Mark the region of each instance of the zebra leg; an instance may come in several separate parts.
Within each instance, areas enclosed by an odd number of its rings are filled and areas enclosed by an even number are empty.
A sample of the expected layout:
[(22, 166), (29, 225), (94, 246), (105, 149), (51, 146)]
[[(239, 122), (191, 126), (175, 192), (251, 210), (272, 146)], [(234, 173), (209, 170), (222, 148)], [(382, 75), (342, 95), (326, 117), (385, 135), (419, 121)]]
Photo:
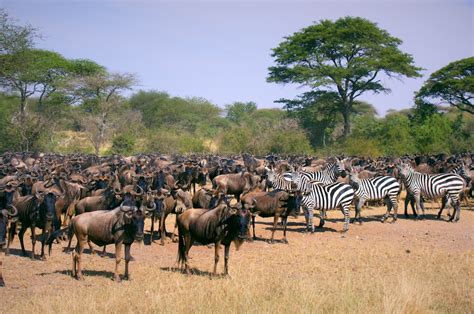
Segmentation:
[(384, 223), (387, 218), (388, 220), (388, 216), (389, 217), (392, 206), (391, 200), (387, 197), (385, 197), (384, 199), (385, 205), (386, 203), (387, 209), (385, 215), (382, 217), (381, 222)]
[(306, 227), (307, 232), (309, 229), (309, 212), (307, 207), (305, 206), (303, 206), (303, 212), (305, 217)]
[(345, 220), (343, 230), (341, 231), (346, 232), (347, 232), (349, 228), (350, 217), (349, 208), (348, 206), (342, 206), (341, 211), (343, 212)]
[(414, 196), (416, 204), (416, 210), (419, 211), (421, 207), (422, 212), (423, 213), (418, 216), (418, 219), (423, 220), (425, 216), (425, 210), (423, 205), (421, 204), (420, 199), (420, 195), (418, 194)]
[(393, 210), (394, 210), (392, 223), (395, 223), (397, 221), (398, 207), (397, 196), (395, 195), (393, 195), (391, 199), (390, 198), (392, 206)]
[[(404, 203), (404, 216), (407, 218), (409, 218), (408, 209), (408, 205), (411, 201), (411, 196), (412, 198), (411, 194), (410, 194), (407, 192)], [(412, 210), (413, 208), (413, 203), (412, 205)]]
[[(443, 210), (447, 207), (445, 206), (449, 206), (450, 201), (448, 197), (447, 196), (443, 196), (445, 197), (442, 197), (442, 202), (441, 207), (436, 218), (437, 219), (439, 220), (441, 217)], [(448, 216), (450, 216), (449, 212), (448, 211)]]
[(355, 207), (355, 216), (354, 221), (356, 221), (360, 223), (358, 224), (362, 224), (361, 215), (361, 210), (366, 200), (360, 197)]
[(314, 233), (315, 229), (313, 221), (313, 215), (314, 215), (313, 213), (314, 209), (310, 209), (312, 210), (308, 210), (308, 222), (309, 220), (308, 228), (310, 228), (310, 232), (313, 233)]
[(323, 227), (325, 223), (325, 216), (326, 214), (324, 210), (322, 208), (320, 211), (320, 222), (318, 226), (318, 228), (323, 228)]
[(453, 215), (451, 216), (450, 221), (453, 221), (454, 218), (454, 222), (456, 222), (460, 220), (460, 209), (461, 211), (460, 203), (459, 199), (454, 199), (453, 197), (452, 201), (452, 205), (454, 209)]

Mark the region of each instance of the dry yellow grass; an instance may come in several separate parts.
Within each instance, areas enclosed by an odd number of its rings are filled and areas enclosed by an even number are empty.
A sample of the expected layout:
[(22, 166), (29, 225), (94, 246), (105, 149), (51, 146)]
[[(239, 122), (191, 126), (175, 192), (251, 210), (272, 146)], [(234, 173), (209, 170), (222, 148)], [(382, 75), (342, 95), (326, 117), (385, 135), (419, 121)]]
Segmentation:
[[(61, 252), (60, 246), (56, 246), (52, 255), (46, 262), (32, 261), (18, 255), (18, 249), (5, 259), (4, 276), (8, 287), (0, 289), (1, 313), (50, 312), (176, 312), (180, 313), (277, 312), (423, 313), (432, 312), (467, 313), (474, 311), (474, 212), (464, 210), (459, 224), (431, 220), (434, 210), (430, 210), (427, 221), (400, 220), (395, 224), (382, 224), (376, 220), (384, 211), (380, 208), (363, 211), (363, 216), (369, 219), (361, 225), (351, 225), (348, 234), (338, 233), (342, 228), (342, 215), (339, 211), (330, 212), (326, 230), (311, 235), (303, 233), (303, 218), (291, 219), (288, 234), (289, 244), (278, 243), (271, 245), (261, 240), (244, 244), (240, 250), (231, 249), (230, 278), (212, 277), (207, 273), (213, 269), (213, 248), (198, 246), (191, 248), (191, 265), (197, 272), (193, 275), (185, 275), (176, 269), (177, 243), (132, 246), (132, 253), (137, 260), (131, 263), (132, 281), (116, 284), (111, 280), (115, 259), (84, 255), (83, 262), (85, 281), (79, 282), (70, 277), (71, 257)], [(269, 239), (271, 219), (259, 219), (257, 236)], [(218, 270), (223, 271), (223, 255)], [(281, 232), (277, 230), (276, 239), (281, 239)], [(170, 231), (174, 217), (168, 221)], [(20, 247), (17, 238), (13, 248)], [(107, 252), (114, 252), (111, 245)], [(31, 246), (27, 240), (27, 250)]]

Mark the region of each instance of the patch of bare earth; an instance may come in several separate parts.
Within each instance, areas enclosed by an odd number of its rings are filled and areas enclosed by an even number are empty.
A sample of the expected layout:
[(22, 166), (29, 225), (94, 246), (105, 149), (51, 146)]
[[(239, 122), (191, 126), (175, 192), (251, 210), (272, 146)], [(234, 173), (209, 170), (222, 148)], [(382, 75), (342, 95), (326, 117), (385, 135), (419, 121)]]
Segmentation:
[[(4, 264), (3, 274), (8, 287), (0, 288), (0, 312), (16, 313), (37, 312), (235, 312), (351, 312), (361, 313), (400, 312), (406, 313), (445, 312), (465, 313), (474, 311), (474, 211), (463, 210), (459, 223), (433, 220), (437, 211), (432, 204), (425, 221), (417, 221), (400, 216), (396, 224), (379, 222), (385, 208), (363, 209), (364, 224), (352, 224), (346, 234), (340, 233), (343, 223), (342, 212), (331, 211), (325, 227), (314, 234), (304, 233), (304, 218), (289, 219), (288, 244), (280, 243), (270, 244), (264, 241), (270, 237), (272, 219), (257, 218), (257, 240), (243, 245), (238, 252), (232, 246), (230, 261), (230, 277), (211, 277), (215, 249), (204, 246), (194, 246), (190, 252), (190, 262), (195, 271), (194, 275), (185, 275), (177, 267), (177, 244), (168, 240), (165, 246), (138, 244), (132, 245), (132, 254), (136, 260), (130, 264), (132, 280), (118, 284), (112, 281), (115, 262), (113, 245), (107, 248), (108, 257), (102, 258), (96, 255), (84, 254), (83, 261), (85, 281), (71, 279), (71, 256), (61, 252), (66, 243), (54, 246), (52, 255), (45, 261), (33, 261), (21, 255), (18, 237), (14, 240), (12, 255), (3, 258)], [(168, 219), (168, 230), (172, 230), (174, 215)], [(31, 248), (28, 232), (25, 237), (27, 251)], [(280, 228), (276, 233), (276, 240), (282, 239)], [(223, 271), (223, 252), (218, 270)]]

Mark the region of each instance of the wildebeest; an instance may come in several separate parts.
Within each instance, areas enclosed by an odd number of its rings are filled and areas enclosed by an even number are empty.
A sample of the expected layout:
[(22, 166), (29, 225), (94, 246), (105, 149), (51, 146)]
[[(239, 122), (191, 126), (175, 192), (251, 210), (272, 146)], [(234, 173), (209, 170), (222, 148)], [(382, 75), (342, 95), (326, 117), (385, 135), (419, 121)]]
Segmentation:
[(73, 265), (72, 270), (72, 276), (82, 280), (81, 257), (85, 245), (87, 241), (91, 241), (100, 247), (109, 244), (115, 244), (116, 263), (114, 276), (114, 280), (118, 282), (121, 280), (118, 271), (118, 267), (122, 258), (121, 255), (122, 244), (125, 244), (125, 270), (124, 279), (130, 279), (128, 264), (129, 264), (131, 257), (130, 251), (131, 245), (135, 240), (140, 241), (143, 239), (144, 221), (145, 216), (142, 210), (133, 205), (126, 205), (122, 203), (120, 206), (110, 211), (95, 211), (76, 216), (71, 220), (70, 233), (75, 235), (77, 239), (77, 244), (75, 250), (72, 254)]
[[(162, 205), (161, 212), (159, 216), (160, 224), (159, 222), (161, 238), (160, 239), (160, 244), (164, 246), (166, 234), (166, 224), (165, 224), (167, 216), (172, 213), (178, 215), (182, 213), (187, 209), (192, 207), (192, 198), (189, 192), (179, 189), (177, 190), (172, 190), (170, 195), (164, 198)], [(174, 236), (177, 226), (175, 222), (175, 230), (174, 228), (171, 238), (173, 242)], [(153, 229), (152, 232), (153, 235)]]
[(226, 195), (231, 194), (235, 196), (238, 202), (240, 202), (240, 195), (247, 192), (251, 191), (255, 187), (256, 187), (260, 180), (260, 177), (252, 174), (248, 172), (242, 172), (235, 174), (226, 174), (215, 177), (212, 181), (213, 188), (216, 194), (222, 194)]
[(204, 209), (190, 209), (179, 215), (177, 220), (179, 235), (178, 258), (178, 263), (185, 266), (185, 272), (189, 274), (190, 270), (188, 260), (188, 253), (194, 242), (197, 241), (202, 244), (207, 244), (214, 243), (215, 247), (215, 257), (213, 274), (216, 275), (221, 242), (225, 247), (225, 255), (224, 274), (228, 276), (228, 263), (231, 243), (235, 242), (238, 249), (246, 238), (248, 228), (249, 212), (238, 204), (235, 206), (230, 206), (227, 202), (222, 202), (212, 210)]
[(18, 211), (19, 220), (21, 224), (21, 228), (19, 232), (19, 236), (22, 252), (26, 256), (23, 238), (27, 228), (30, 227), (32, 244), (31, 259), (35, 259), (36, 227), (42, 229), (42, 237), (41, 241), (42, 245), (41, 252), (41, 258), (45, 260), (44, 249), (45, 243), (49, 238), (53, 230), (53, 222), (55, 218), (55, 205), (57, 196), (53, 190), (47, 190), (44, 192), (37, 192), (32, 196), (19, 197), (14, 204)]
[(258, 215), (262, 217), (274, 217), (272, 232), (270, 242), (274, 243), (274, 235), (279, 217), (283, 218), (283, 224), (284, 228), (283, 235), (283, 242), (287, 243), (286, 233), (287, 227), (287, 219), (290, 214), (296, 215), (297, 208), (299, 207), (296, 196), (292, 195), (285, 191), (281, 190), (274, 190), (270, 192), (251, 192), (243, 195), (241, 201), (242, 207), (248, 210), (252, 213), (253, 239), (256, 239), (255, 230), (255, 216)]

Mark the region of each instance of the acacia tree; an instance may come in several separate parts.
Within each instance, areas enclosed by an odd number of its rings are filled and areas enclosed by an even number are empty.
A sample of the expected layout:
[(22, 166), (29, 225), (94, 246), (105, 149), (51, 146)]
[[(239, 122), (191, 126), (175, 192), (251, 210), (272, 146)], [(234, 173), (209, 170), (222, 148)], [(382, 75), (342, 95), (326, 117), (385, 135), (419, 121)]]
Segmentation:
[(447, 64), (448, 65), (433, 73), (416, 95), (417, 100), (424, 102), (435, 101), (439, 104), (446, 103), (459, 109), (459, 110), (474, 114), (474, 105), (473, 101), (474, 97), (474, 57), (470, 57)]
[(124, 101), (120, 93), (131, 88), (136, 82), (135, 76), (128, 74), (111, 74), (102, 72), (91, 76), (80, 77), (70, 82), (66, 90), (74, 101), (80, 105), (80, 109), (83, 111), (78, 121), (94, 148), (96, 154), (98, 155), (103, 144), (113, 136), (115, 132), (125, 125), (137, 123), (142, 117), (128, 112), (124, 106)]
[(377, 93), (390, 91), (383, 86), (380, 78), (382, 73), (389, 77), (418, 77), (420, 69), (414, 65), (412, 56), (401, 51), (398, 47), (403, 41), (392, 36), (385, 30), (378, 28), (376, 24), (360, 17), (343, 17), (334, 22), (329, 20), (323, 20), (289, 36), (274, 49), (272, 55), (275, 59), (276, 65), (269, 68), (268, 82), (283, 83), (294, 83), (308, 87), (313, 91), (330, 93), (336, 97), (335, 108), (343, 117), (344, 125), (343, 136), (347, 137), (350, 133), (350, 117), (353, 112), (354, 101), (364, 93), (369, 92)]

